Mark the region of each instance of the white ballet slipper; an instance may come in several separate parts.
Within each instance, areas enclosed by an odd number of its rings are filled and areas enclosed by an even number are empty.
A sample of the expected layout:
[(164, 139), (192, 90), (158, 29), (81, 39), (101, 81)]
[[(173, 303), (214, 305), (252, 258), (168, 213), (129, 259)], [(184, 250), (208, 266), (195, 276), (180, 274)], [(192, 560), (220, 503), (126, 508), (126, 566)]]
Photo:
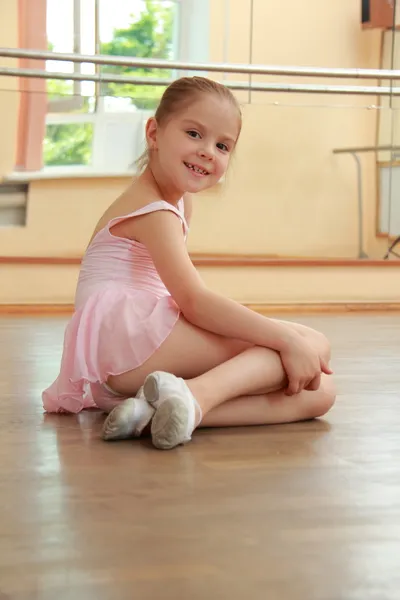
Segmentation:
[(119, 440), (132, 438), (140, 436), (143, 430), (149, 423), (155, 413), (155, 409), (146, 402), (142, 386), (138, 392), (137, 396), (133, 398), (129, 398), (123, 401), (110, 412), (103, 425), (102, 432), (102, 439), (106, 441)]
[(184, 380), (166, 372), (157, 371), (147, 377), (144, 384), (144, 394), (147, 402), (156, 409), (151, 425), (152, 443), (157, 448), (167, 450), (190, 441), (195, 428), (201, 420), (202, 415), (200, 407)]

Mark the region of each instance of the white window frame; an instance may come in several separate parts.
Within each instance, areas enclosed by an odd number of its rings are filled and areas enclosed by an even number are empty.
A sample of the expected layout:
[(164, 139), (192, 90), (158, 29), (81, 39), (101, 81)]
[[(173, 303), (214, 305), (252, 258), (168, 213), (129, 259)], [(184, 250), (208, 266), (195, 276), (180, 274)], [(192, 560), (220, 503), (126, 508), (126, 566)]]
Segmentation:
[[(106, 175), (114, 174), (125, 175), (132, 175), (135, 171), (134, 162), (144, 149), (144, 130), (147, 119), (151, 116), (152, 111), (141, 110), (125, 112), (105, 112), (102, 98), (96, 105), (96, 112), (75, 114), (48, 112), (46, 119), (46, 126), (52, 124), (64, 124), (93, 123), (92, 161), (90, 165), (50, 166), (45, 166), (42, 171), (46, 175), (62, 176), (91, 174)], [(210, 14), (209, 0), (175, 0), (179, 5), (179, 32), (177, 56), (179, 61), (188, 62), (200, 62), (205, 63), (209, 61)], [(76, 98), (57, 101), (62, 111), (69, 110), (76, 105)], [(174, 79), (189, 73), (185, 71), (174, 71), (172, 75)], [(80, 93), (80, 84), (74, 88), (75, 93)], [(81, 63), (76, 63), (76, 72), (80, 71)], [(80, 0), (74, 0), (75, 6), (79, 5)], [(53, 104), (52, 109), (56, 109), (57, 104)], [(75, 52), (80, 50), (76, 47)]]

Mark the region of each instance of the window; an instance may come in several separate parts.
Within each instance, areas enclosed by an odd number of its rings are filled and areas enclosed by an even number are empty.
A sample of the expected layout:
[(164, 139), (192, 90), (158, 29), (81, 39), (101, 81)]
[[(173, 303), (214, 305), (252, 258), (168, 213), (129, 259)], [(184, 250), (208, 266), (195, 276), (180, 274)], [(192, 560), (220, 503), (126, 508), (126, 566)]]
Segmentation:
[[(47, 37), (49, 50), (60, 52), (94, 55), (100, 54), (201, 62), (208, 62), (209, 29), (208, 0), (101, 0), (47, 0)], [(47, 81), (47, 102), (46, 132), (42, 151), (44, 170), (110, 172), (131, 172), (133, 163), (143, 150), (145, 122), (157, 105), (164, 88), (160, 86), (57, 80)], [(184, 74), (167, 70), (134, 69), (126, 67), (47, 61), (46, 66), (47, 71), (110, 74), (171, 79)]]

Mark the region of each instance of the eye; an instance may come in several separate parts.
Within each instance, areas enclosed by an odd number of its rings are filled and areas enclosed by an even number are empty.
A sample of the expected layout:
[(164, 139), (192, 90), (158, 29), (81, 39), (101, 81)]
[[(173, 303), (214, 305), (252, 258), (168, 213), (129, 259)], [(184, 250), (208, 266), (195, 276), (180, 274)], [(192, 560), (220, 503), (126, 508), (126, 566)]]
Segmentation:
[(229, 149), (226, 144), (221, 143), (217, 143), (217, 147), (221, 150), (227, 152), (229, 151)]
[(200, 134), (197, 132), (193, 130), (189, 130), (188, 132), (187, 130), (187, 133), (190, 137), (195, 138), (200, 138)]

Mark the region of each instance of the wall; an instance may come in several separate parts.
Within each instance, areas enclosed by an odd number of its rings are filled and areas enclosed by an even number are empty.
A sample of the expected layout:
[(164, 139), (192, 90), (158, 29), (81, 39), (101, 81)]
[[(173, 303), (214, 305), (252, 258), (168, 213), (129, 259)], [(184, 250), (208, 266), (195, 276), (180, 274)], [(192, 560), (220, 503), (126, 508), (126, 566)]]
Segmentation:
[[(200, 274), (205, 282), (210, 288), (239, 302), (258, 305), (283, 305), (287, 306), (336, 304), (341, 305), (375, 305), (379, 310), (385, 305), (390, 304), (399, 309), (400, 281), (396, 262), (388, 262), (386, 267), (369, 265), (357, 266), (284, 266), (280, 265), (261, 267), (199, 267)], [(73, 303), (74, 292), (79, 268), (74, 265), (22, 265), (0, 264), (1, 286), (0, 314), (2, 304), (8, 305), (23, 304), (46, 304), (69, 305)]]
[[(15, 78), (0, 76), (0, 130), (1, 134), (0, 155), (0, 177), (11, 172), (14, 167), (16, 155), (16, 149), (18, 129), (18, 80)], [(18, 4), (17, 0), (1, 0), (0, 15), (0, 46), (5, 47), (18, 47)], [(17, 67), (17, 60), (1, 58), (0, 64), (5, 67)]]
[(123, 189), (128, 183), (128, 178), (112, 178), (94, 179), (86, 179), (42, 180), (31, 183), (28, 204), (26, 227), (0, 230), (0, 255), (7, 256), (81, 256), (99, 216)]
[[(243, 104), (244, 122), (243, 134), (225, 184), (197, 198), (189, 245), (192, 252), (244, 254), (305, 257), (356, 257), (358, 232), (356, 173), (351, 157), (332, 155), (333, 148), (376, 144), (378, 111), (365, 108), (369, 104), (376, 104), (378, 99), (369, 97), (298, 94), (252, 93), (250, 105), (247, 91), (238, 95)], [(325, 3), (315, 0), (299, 3), (295, 0), (287, 0), (284, 11), (280, 3), (254, 0), (254, 21), (252, 59), (253, 63), (332, 67), (379, 68), (382, 35), (378, 32), (361, 30), (359, 4), (341, 0)], [(20, 229), (0, 230), (0, 255), (80, 256), (100, 214), (129, 181), (123, 178), (33, 180), (30, 186), (27, 227)], [(212, 0), (211, 5), (211, 61), (246, 62), (250, 60), (250, 0), (230, 0), (230, 14), (227, 20), (225, 0)], [(376, 168), (374, 155), (364, 156), (365, 221), (364, 226), (367, 249), (371, 257), (382, 257), (387, 247), (387, 240), (375, 238)], [(10, 173), (15, 156), (18, 100), (17, 94), (0, 92), (0, 128), (7, 142), (0, 145), (0, 176)], [(69, 283), (60, 296), (60, 282), (65, 280), (65, 267), (54, 267), (43, 275), (46, 289), (41, 301), (70, 301), (78, 269), (71, 267)], [(0, 28), (0, 46), (15, 46), (17, 39), (16, 1), (3, 0)], [(32, 280), (24, 277), (17, 296), (0, 291), (0, 302), (32, 300)], [(229, 271), (232, 281), (225, 283), (231, 294), (243, 284), (233, 271)], [(6, 279), (10, 282), (22, 272), (20, 268), (9, 266)], [(257, 78), (257, 81), (301, 81), (294, 78)], [(16, 87), (16, 82), (8, 78), (4, 85)], [(288, 288), (283, 296), (294, 297)], [(229, 36), (226, 44), (224, 33), (227, 28)], [(246, 78), (235, 75), (234, 80)]]
[[(244, 222), (240, 235), (240, 250), (294, 256), (356, 256), (358, 227), (356, 173), (352, 157), (332, 155), (332, 149), (339, 147), (376, 145), (378, 110), (368, 110), (366, 106), (379, 103), (376, 97), (262, 93), (253, 93), (245, 111), (245, 125), (228, 192), (218, 206), (211, 208), (200, 203), (199, 213), (205, 222), (212, 222), (212, 239), (216, 250), (233, 250), (238, 244), (237, 228)], [(329, 3), (312, 0), (305, 2), (287, 1), (284, 11), (280, 3), (255, 0), (252, 62), (262, 64), (355, 68), (380, 68), (381, 32), (360, 30), (360, 3), (341, 0)], [(214, 15), (214, 38), (219, 37), (220, 43), (213, 47), (214, 59), (232, 62), (245, 62), (249, 60), (249, 34), (244, 35), (242, 30), (248, 30), (249, 0), (230, 0), (230, 43), (225, 58), (222, 37), (225, 16), (219, 3)], [(376, 240), (376, 180), (375, 155), (363, 155), (365, 216), (364, 232), (369, 253), (375, 257), (382, 257), (387, 247), (387, 240)], [(323, 80), (255, 76), (252, 80), (264, 82), (303, 82), (323, 84)], [(218, 237), (215, 233), (223, 226), (230, 208), (230, 228)], [(363, 82), (328, 80), (324, 83), (354, 84)], [(194, 241), (197, 250), (204, 248), (200, 239)]]

